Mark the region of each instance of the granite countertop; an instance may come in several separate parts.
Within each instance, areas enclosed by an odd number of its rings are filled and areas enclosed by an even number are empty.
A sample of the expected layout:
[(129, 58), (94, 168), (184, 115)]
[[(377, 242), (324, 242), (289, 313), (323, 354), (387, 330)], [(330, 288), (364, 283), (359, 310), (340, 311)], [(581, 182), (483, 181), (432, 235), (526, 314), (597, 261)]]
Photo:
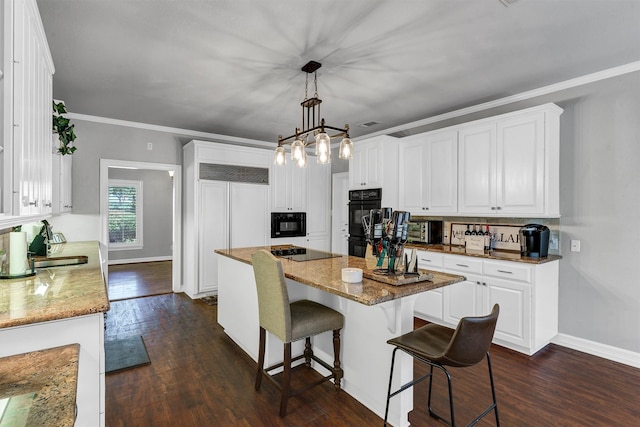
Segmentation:
[(36, 276), (17, 279), (0, 279), (0, 328), (5, 328), (67, 318), (108, 311), (110, 307), (107, 292), (100, 265), (99, 243), (95, 241), (58, 244), (53, 245), (51, 257), (84, 255), (88, 256), (88, 263), (84, 264), (43, 268), (36, 269)]
[[(358, 284), (342, 282), (342, 268), (360, 268), (364, 271), (376, 269), (376, 259), (372, 257), (368, 258), (362, 258), (351, 256), (338, 256), (340, 257), (300, 262), (281, 258), (284, 273), (287, 278), (366, 305), (374, 305), (438, 288), (465, 280), (464, 276), (449, 274), (426, 270), (434, 276), (430, 280), (416, 283), (396, 286), (365, 278)], [(251, 255), (259, 249), (273, 249), (287, 247), (282, 245), (274, 246), (235, 248), (214, 251), (220, 255), (225, 256), (244, 263), (251, 264)]]
[(70, 427), (75, 424), (75, 416), (79, 352), (81, 347), (78, 343), (59, 347), (0, 358), (0, 407), (3, 402), (7, 404), (2, 420), (12, 426), (20, 427), (25, 426)]
[(406, 243), (404, 249), (415, 249), (442, 253), (475, 257), (505, 261), (521, 262), (531, 264), (541, 264), (562, 259), (561, 255), (549, 255), (544, 258), (536, 258), (524, 257), (517, 251), (496, 250), (482, 251), (467, 251), (464, 246), (437, 244), (416, 244)]

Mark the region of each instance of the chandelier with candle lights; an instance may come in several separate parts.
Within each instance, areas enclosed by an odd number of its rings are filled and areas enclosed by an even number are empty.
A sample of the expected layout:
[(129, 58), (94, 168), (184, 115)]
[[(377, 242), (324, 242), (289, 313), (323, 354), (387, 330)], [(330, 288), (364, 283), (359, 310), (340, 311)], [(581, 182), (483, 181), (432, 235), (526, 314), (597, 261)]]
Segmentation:
[[(318, 163), (329, 164), (331, 160), (331, 139), (343, 137), (340, 143), (339, 154), (339, 159), (352, 159), (353, 144), (349, 136), (349, 126), (345, 125), (343, 129), (327, 125), (319, 112), (322, 101), (318, 96), (316, 71), (321, 67), (320, 62), (310, 61), (301, 68), (306, 74), (304, 99), (301, 103), (302, 111), (302, 128), (296, 128), (294, 134), (285, 138), (278, 136), (278, 145), (275, 151), (275, 164), (284, 165), (286, 161), (285, 145), (291, 145), (291, 159), (298, 167), (305, 167), (307, 163), (307, 147), (314, 145)], [(308, 98), (308, 90), (309, 76), (314, 73), (314, 97)], [(331, 135), (326, 131), (338, 131)]]

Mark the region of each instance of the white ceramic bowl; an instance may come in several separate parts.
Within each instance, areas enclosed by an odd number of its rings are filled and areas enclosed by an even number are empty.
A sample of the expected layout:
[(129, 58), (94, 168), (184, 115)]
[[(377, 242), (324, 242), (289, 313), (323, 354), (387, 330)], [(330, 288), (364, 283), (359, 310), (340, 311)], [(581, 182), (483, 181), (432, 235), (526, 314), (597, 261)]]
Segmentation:
[(362, 269), (356, 268), (343, 268), (342, 271), (342, 281), (349, 283), (358, 283), (362, 282)]

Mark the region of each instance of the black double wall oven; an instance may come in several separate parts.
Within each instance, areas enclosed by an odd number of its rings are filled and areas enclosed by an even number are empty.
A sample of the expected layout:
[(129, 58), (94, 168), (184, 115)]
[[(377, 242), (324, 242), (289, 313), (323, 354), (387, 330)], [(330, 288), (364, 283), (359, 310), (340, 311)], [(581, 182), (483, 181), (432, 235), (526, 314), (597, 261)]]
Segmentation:
[(349, 255), (365, 258), (367, 243), (365, 237), (365, 232), (362, 223), (362, 217), (369, 215), (371, 209), (381, 209), (381, 189), (370, 189), (366, 190), (355, 190), (349, 191), (349, 238), (348, 251)]

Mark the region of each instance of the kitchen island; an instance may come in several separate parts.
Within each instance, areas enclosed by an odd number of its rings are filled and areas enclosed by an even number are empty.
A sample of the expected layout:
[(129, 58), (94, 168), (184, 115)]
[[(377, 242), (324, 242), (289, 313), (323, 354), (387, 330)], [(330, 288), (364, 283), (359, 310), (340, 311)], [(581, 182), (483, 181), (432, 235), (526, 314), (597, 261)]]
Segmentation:
[[(66, 257), (87, 256), (87, 263), (37, 269), (36, 275), (31, 277), (0, 280), (0, 358), (29, 353), (23, 357), (11, 358), (18, 364), (14, 367), (26, 373), (40, 351), (71, 345), (79, 345), (77, 359), (77, 392), (71, 408), (72, 414), (77, 403), (76, 426), (104, 426), (104, 313), (110, 308), (102, 267), (98, 242), (80, 242), (54, 245), (52, 257)], [(42, 425), (61, 425), (56, 422), (60, 408), (55, 398), (51, 397), (52, 408), (39, 407), (43, 412)], [(54, 386), (44, 369), (40, 381), (35, 373), (28, 380), (34, 383), (47, 381), (50, 385)], [(69, 362), (67, 352), (53, 352), (54, 357), (67, 358), (54, 362), (63, 365)], [(56, 378), (62, 382), (72, 382), (74, 378)], [(4, 387), (12, 386), (3, 382)]]
[[(431, 280), (396, 286), (365, 278), (360, 284), (345, 283), (341, 280), (343, 268), (361, 268), (364, 272), (376, 269), (376, 259), (347, 256), (335, 256), (330, 258), (303, 261), (281, 258), (291, 301), (309, 299), (326, 305), (342, 313), (346, 319), (341, 338), (341, 361), (344, 372), (343, 389), (382, 418), (384, 414), (392, 349), (386, 340), (413, 330), (413, 305), (418, 295), (424, 292), (463, 281), (463, 276), (430, 271)], [(228, 335), (255, 360), (257, 360), (258, 336), (258, 304), (251, 258), (251, 254), (260, 249), (274, 250), (280, 247), (268, 246), (218, 250), (218, 321)], [(413, 394), (407, 391), (391, 400), (389, 421), (395, 426), (409, 426), (408, 414), (413, 408)], [(394, 384), (404, 383), (413, 377), (413, 360), (402, 353), (396, 362)], [(267, 366), (282, 361), (282, 344), (268, 334), (265, 359)], [(332, 348), (331, 333), (314, 337), (314, 350), (321, 358), (332, 360)], [(292, 346), (294, 352), (302, 352), (303, 342), (297, 342)]]

